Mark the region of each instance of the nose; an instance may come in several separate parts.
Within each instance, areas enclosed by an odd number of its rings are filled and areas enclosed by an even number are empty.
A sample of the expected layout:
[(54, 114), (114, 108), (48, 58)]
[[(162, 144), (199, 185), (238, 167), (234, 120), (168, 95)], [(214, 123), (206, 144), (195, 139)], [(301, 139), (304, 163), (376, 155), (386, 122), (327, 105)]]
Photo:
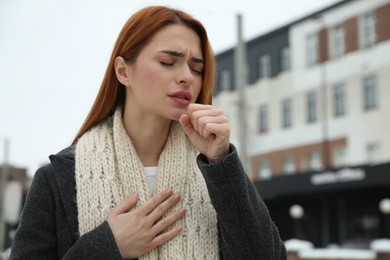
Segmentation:
[(183, 66), (179, 73), (178, 78), (178, 83), (181, 85), (187, 86), (191, 86), (192, 85), (194, 81), (194, 77), (193, 73), (191, 69), (188, 65), (184, 65), (186, 66)]

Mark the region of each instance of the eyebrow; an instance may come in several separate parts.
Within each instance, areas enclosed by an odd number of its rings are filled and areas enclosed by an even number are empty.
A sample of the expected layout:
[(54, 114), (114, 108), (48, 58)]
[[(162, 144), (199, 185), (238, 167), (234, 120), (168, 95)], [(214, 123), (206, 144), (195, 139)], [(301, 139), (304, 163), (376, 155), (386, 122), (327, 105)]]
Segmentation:
[[(167, 50), (164, 50), (160, 52), (163, 53), (173, 56), (178, 57), (183, 57), (185, 56), (184, 53), (182, 53), (174, 51)], [(204, 64), (204, 60), (199, 58), (193, 57), (191, 59), (193, 62), (200, 63)]]

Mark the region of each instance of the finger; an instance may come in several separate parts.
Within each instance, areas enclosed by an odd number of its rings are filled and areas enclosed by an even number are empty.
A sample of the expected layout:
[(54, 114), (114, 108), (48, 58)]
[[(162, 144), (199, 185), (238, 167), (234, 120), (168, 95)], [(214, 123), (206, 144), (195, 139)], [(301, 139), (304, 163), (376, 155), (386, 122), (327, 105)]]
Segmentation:
[(186, 211), (184, 208), (180, 208), (180, 209), (176, 211), (168, 216), (164, 218), (159, 221), (153, 226), (151, 231), (155, 234), (158, 234), (168, 229), (169, 228), (185, 215)]
[(190, 120), (189, 116), (187, 114), (183, 114), (179, 119), (179, 122), (183, 128), (185, 132), (188, 136), (193, 136), (191, 135), (196, 134), (196, 132), (191, 123)]
[(122, 214), (126, 213), (135, 206), (138, 200), (138, 196), (137, 194), (133, 194), (133, 195), (127, 198), (123, 201), (116, 207), (111, 211), (110, 215), (116, 216)]
[[(189, 115), (192, 126), (196, 132), (197, 130), (198, 132), (198, 127), (196, 119), (202, 115), (202, 113), (197, 111), (208, 111), (213, 109), (214, 107), (210, 105), (206, 105), (193, 103), (189, 105), (187, 110)], [(198, 115), (200, 116), (197, 116)]]
[(212, 135), (214, 135), (218, 138), (228, 138), (229, 136), (229, 128), (228, 124), (224, 123), (220, 124), (221, 123), (208, 123), (204, 128), (202, 132), (202, 136), (206, 138), (207, 138)]
[(196, 111), (203, 110), (209, 110), (215, 107), (211, 105), (207, 105), (195, 103), (191, 103), (188, 107), (188, 114), (191, 114)]
[(220, 120), (227, 121), (227, 117), (226, 117), (221, 109), (213, 107), (208, 108), (210, 109), (197, 110), (189, 114), (191, 123), (192, 124), (194, 129), (198, 132), (202, 132), (202, 127), (204, 127), (204, 124), (202, 124), (202, 120), (206, 117), (212, 117), (219, 122), (223, 122)]
[(174, 228), (155, 237), (153, 240), (146, 244), (146, 248), (151, 249), (153, 249), (161, 245), (177, 236), (182, 230), (182, 227), (180, 226)]
[(210, 135), (214, 135), (217, 137), (222, 138), (229, 137), (229, 125), (225, 123), (213, 123), (213, 122), (205, 125), (204, 129), (203, 127), (202, 135), (206, 138), (210, 136)]
[(154, 209), (147, 217), (147, 221), (152, 225), (169, 210), (172, 208), (180, 201), (181, 197), (179, 194), (175, 194), (173, 195), (163, 202), (156, 207)]
[(199, 118), (205, 116), (223, 116), (224, 114), (223, 110), (219, 108), (210, 106), (210, 107), (203, 109), (199, 110), (195, 110), (191, 112), (189, 111), (188, 113), (190, 117)]
[(218, 117), (210, 116), (203, 116), (198, 119), (198, 131), (203, 137), (207, 137), (208, 136), (207, 132), (213, 133), (212, 132), (212, 127), (219, 124), (224, 125), (227, 123), (227, 118), (224, 116), (216, 116)]
[(147, 215), (154, 210), (157, 206), (170, 197), (173, 193), (171, 189), (168, 189), (161, 192), (154, 196), (146, 203), (138, 209), (141, 213), (142, 214), (146, 216)]

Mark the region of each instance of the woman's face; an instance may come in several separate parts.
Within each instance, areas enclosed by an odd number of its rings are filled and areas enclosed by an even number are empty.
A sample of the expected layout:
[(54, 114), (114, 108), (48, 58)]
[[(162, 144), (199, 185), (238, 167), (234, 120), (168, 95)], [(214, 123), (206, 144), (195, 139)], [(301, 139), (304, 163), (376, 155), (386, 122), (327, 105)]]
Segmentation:
[(191, 102), (195, 102), (200, 92), (202, 85), (202, 77), (204, 66), (200, 40), (197, 34), (191, 29), (183, 25), (177, 24), (164, 27), (152, 37), (151, 41), (143, 48), (136, 59), (135, 63), (126, 65), (129, 78), (128, 84), (126, 84), (126, 109), (131, 109), (132, 113), (140, 113), (141, 116), (150, 115), (155, 115), (173, 120), (178, 120), (183, 113), (187, 113), (187, 107)]

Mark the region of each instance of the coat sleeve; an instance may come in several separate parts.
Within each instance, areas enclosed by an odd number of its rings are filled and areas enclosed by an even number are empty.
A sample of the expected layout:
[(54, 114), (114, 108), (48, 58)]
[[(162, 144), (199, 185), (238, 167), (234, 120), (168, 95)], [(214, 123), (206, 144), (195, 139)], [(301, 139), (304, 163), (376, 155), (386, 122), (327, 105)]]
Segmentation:
[(71, 259), (122, 259), (107, 221), (95, 229), (83, 235), (76, 240), (72, 238), (70, 230), (66, 228), (66, 217), (58, 213), (58, 209), (63, 205), (58, 205), (55, 189), (51, 184), (46, 175), (52, 173), (52, 167), (49, 165), (39, 169), (35, 175), (26, 200), (22, 213), (20, 221), (12, 246), (10, 259), (62, 259), (66, 260)]
[(225, 260), (236, 259), (268, 259), (266, 260), (286, 259), (286, 251), (277, 229), (271, 218), (266, 206), (257, 193), (252, 183), (249, 179), (244, 171), (235, 148), (232, 144), (230, 147), (231, 153), (220, 160), (209, 164), (206, 157), (201, 154), (197, 157), (197, 162), (206, 182), (210, 197), (217, 214), (219, 229), (221, 257)]

